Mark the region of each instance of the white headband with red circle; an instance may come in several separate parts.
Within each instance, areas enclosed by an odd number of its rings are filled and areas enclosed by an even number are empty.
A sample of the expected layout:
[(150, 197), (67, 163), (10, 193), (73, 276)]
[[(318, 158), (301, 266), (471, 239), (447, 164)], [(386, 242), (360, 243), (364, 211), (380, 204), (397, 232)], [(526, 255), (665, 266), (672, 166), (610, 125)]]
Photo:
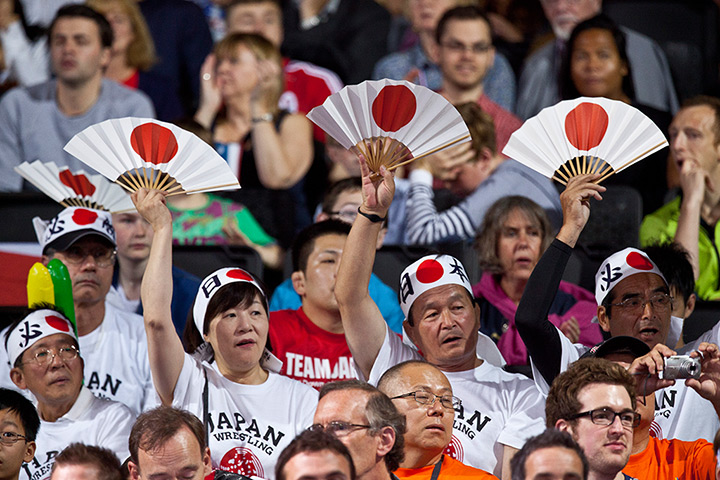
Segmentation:
[(69, 336), (77, 342), (73, 327), (70, 321), (59, 313), (52, 310), (43, 309), (32, 312), (27, 316), (10, 332), (7, 343), (7, 352), (11, 367), (22, 354), (26, 350), (40, 340), (51, 335), (58, 334), (64, 334)]
[(661, 277), (664, 283), (667, 285), (666, 279), (657, 267), (643, 251), (629, 247), (609, 256), (602, 264), (596, 274), (595, 279), (595, 295), (597, 304), (601, 305), (608, 293), (621, 281), (630, 276), (642, 273), (653, 273)]
[(447, 255), (429, 255), (418, 260), (406, 268), (400, 276), (400, 304), (406, 319), (414, 301), (421, 295), (432, 288), (447, 285), (459, 285), (463, 287), (472, 295), (472, 289), (468, 276), (462, 263), (454, 257)]

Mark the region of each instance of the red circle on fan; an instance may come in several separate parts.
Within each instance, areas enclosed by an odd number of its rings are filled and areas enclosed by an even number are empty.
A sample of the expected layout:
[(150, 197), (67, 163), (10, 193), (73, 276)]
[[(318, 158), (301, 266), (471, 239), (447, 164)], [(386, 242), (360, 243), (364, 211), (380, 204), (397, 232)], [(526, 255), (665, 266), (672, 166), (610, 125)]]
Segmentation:
[(444, 273), (444, 269), (441, 263), (433, 259), (429, 259), (422, 262), (418, 267), (416, 277), (419, 282), (427, 284), (435, 282), (441, 278)]
[(626, 260), (627, 264), (632, 267), (639, 270), (648, 270), (648, 271), (653, 269), (653, 265), (648, 258), (637, 252), (631, 252), (627, 255)]
[(90, 210), (84, 209), (78, 209), (73, 213), (72, 217), (72, 221), (78, 225), (89, 225), (95, 222), (98, 217), (97, 213)]
[(456, 436), (452, 435), (450, 443), (446, 447), (443, 452), (445, 454), (458, 461), (463, 462), (464, 452), (462, 445)]
[(70, 170), (64, 170), (59, 173), (59, 180), (65, 185), (73, 190), (77, 194), (81, 196), (90, 196), (95, 192), (96, 188), (87, 178), (84, 174), (73, 175)]
[(405, 85), (387, 85), (380, 90), (372, 104), (372, 115), (375, 122), (382, 130), (389, 132), (397, 131), (407, 125), (414, 117), (416, 113), (417, 103), (416, 98), (412, 91)]
[(248, 274), (248, 273), (241, 269), (235, 269), (227, 272), (226, 275), (228, 278), (237, 279), (241, 280), (254, 281), (254, 280), (251, 275)]
[(264, 478), (264, 470), (260, 461), (251, 450), (243, 447), (235, 447), (228, 451), (223, 457), (220, 463), (220, 469), (235, 473), (242, 474), (248, 476), (254, 476)]
[(132, 149), (145, 161), (154, 164), (169, 163), (178, 151), (178, 145), (175, 136), (170, 129), (154, 123), (145, 123), (134, 128), (130, 137)]
[(596, 147), (600, 144), (607, 130), (609, 118), (602, 106), (594, 103), (585, 102), (580, 104), (568, 113), (565, 119), (565, 131), (569, 142), (576, 148), (580, 150), (586, 151)]
[(61, 318), (56, 316), (50, 315), (52, 316), (45, 316), (45, 320), (49, 326), (57, 330), (65, 332), (69, 332), (70, 330), (68, 322)]

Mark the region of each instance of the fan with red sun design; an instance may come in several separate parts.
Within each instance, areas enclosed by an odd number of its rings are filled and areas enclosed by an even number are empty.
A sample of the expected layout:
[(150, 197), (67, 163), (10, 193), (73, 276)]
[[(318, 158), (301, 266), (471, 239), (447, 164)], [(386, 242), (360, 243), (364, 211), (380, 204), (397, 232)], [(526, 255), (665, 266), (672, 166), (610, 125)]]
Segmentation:
[(137, 191), (140, 187), (165, 191), (172, 195), (176, 194), (238, 189), (240, 185), (225, 160), (209, 145), (193, 134), (172, 124), (151, 119), (127, 117), (104, 121), (89, 127), (74, 136), (64, 147), (66, 151), (129, 191)]
[(527, 120), (520, 129), (514, 132), (503, 150), (503, 154), (520, 162), (538, 172), (563, 184), (567, 184), (570, 178), (581, 174), (596, 173), (602, 175), (597, 184), (614, 173), (617, 173), (668, 145), (667, 141), (660, 129), (647, 117), (637, 109), (623, 102), (602, 98), (581, 97), (576, 99), (564, 101), (544, 109), (537, 115)]
[(407, 82), (384, 79), (376, 81), (366, 81), (356, 85), (351, 85), (328, 97), (323, 104), (310, 111), (306, 116), (344, 147), (364, 156), (370, 169), (377, 173), (382, 164), (390, 170), (453, 145), (470, 141), (470, 134), (459, 112), (442, 96), (424, 87)]
[(15, 168), (15, 171), (45, 194), (65, 207), (85, 207), (93, 209), (104, 210), (114, 213), (129, 212), (136, 210), (128, 194), (121, 187), (110, 182), (104, 177), (98, 174), (90, 175), (83, 171), (72, 172), (68, 167), (60, 168), (52, 162), (44, 163), (37, 160), (31, 163), (25, 162)]

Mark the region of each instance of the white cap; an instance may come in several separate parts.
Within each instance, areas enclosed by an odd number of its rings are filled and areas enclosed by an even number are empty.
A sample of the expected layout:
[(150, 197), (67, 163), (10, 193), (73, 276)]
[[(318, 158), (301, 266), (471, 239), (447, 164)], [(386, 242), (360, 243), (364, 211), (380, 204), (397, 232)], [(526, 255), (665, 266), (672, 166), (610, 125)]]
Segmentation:
[(77, 345), (77, 338), (75, 335), (73, 326), (69, 320), (59, 313), (55, 311), (46, 309), (41, 309), (31, 313), (20, 322), (9, 334), (7, 344), (7, 351), (10, 365), (13, 366), (22, 353), (41, 339), (59, 333), (67, 335), (74, 339)]
[(400, 304), (406, 319), (414, 301), (421, 295), (432, 288), (447, 285), (459, 285), (463, 287), (473, 296), (468, 276), (462, 263), (452, 256), (437, 254), (423, 257), (407, 267), (402, 273), (400, 279)]
[(97, 235), (105, 239), (114, 246), (116, 245), (115, 231), (112, 224), (112, 218), (110, 212), (80, 207), (68, 207), (63, 210), (55, 217), (47, 222), (37, 217), (33, 218), (33, 223), (38, 241), (44, 254), (46, 247), (50, 246), (60, 251), (65, 250), (78, 240), (88, 235)]
[(656, 274), (662, 278), (663, 282), (668, 285), (663, 275), (657, 267), (643, 251), (629, 247), (613, 254), (604, 261), (597, 272), (595, 278), (595, 294), (597, 305), (601, 305), (607, 295), (618, 283), (626, 278), (636, 274), (645, 273), (652, 273)]

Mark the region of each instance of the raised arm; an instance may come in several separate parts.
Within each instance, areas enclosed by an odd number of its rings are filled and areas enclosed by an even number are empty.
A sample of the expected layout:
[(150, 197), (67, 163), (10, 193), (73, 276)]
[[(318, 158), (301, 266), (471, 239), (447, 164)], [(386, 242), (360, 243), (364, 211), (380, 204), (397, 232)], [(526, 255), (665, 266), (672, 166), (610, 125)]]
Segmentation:
[(589, 217), (589, 198), (601, 199), (600, 194), (606, 188), (592, 183), (600, 175), (583, 175), (571, 179), (565, 190), (560, 196), (563, 212), (563, 224), (556, 238), (534, 268), (526, 286), (516, 312), (515, 322), (520, 335), (534, 364), (549, 385), (560, 372), (561, 344), (558, 332), (548, 319), (549, 310), (556, 295), (566, 264), (579, 237)]
[(375, 181), (371, 180), (369, 169), (364, 158), (360, 157), (363, 202), (360, 208), (361, 213), (355, 220), (345, 245), (336, 280), (335, 295), (338, 302), (347, 343), (354, 359), (367, 379), (383, 342), (387, 329), (385, 322), (377, 306), (368, 293), (368, 285), (374, 263), (377, 237), (382, 227), (382, 221), (372, 221), (364, 215), (386, 218), (395, 190), (393, 174), (382, 168), (382, 178)]
[(165, 195), (157, 190), (142, 189), (131, 196), (139, 213), (151, 224), (154, 232), (149, 259), (142, 281), (141, 294), (148, 345), (149, 362), (156, 390), (163, 404), (170, 405), (173, 399), (173, 392), (184, 362), (184, 349), (173, 325), (171, 316), (172, 284), (172, 222), (171, 215), (165, 203)]
[(696, 160), (686, 159), (681, 165), (679, 175), (681, 188), (683, 193), (674, 241), (685, 248), (688, 253), (696, 282), (699, 275), (699, 236), (701, 215), (706, 190), (713, 190), (708, 175)]

